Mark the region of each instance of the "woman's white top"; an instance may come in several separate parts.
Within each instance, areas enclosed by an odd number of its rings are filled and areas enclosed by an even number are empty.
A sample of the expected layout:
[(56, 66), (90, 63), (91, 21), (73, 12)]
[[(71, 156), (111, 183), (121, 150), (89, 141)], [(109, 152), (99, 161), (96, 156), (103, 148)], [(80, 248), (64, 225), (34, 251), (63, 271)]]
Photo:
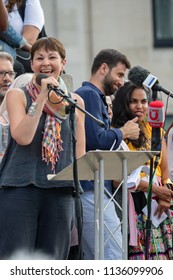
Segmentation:
[[(15, 6), (13, 8), (12, 12), (8, 14), (9, 23), (11, 24), (11, 25), (18, 33), (22, 35), (23, 26), (25, 25), (29, 25), (37, 27), (40, 31), (41, 31), (44, 24), (44, 15), (43, 10), (40, 3), (40, 0), (27, 0), (26, 3), (25, 10), (24, 23), (18, 11), (16, 3)], [(8, 0), (4, 0), (5, 5), (7, 2), (8, 4)]]

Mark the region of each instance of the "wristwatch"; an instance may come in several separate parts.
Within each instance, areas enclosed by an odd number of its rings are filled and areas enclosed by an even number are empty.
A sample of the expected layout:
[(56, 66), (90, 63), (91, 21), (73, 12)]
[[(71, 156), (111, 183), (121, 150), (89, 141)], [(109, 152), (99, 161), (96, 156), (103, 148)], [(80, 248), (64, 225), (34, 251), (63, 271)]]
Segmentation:
[(33, 102), (32, 103), (28, 110), (27, 114), (31, 116), (35, 116), (37, 110), (38, 104), (39, 103)]
[(169, 189), (173, 189), (173, 183), (168, 177), (166, 180), (165, 178), (162, 182), (163, 185), (167, 184), (166, 185)]

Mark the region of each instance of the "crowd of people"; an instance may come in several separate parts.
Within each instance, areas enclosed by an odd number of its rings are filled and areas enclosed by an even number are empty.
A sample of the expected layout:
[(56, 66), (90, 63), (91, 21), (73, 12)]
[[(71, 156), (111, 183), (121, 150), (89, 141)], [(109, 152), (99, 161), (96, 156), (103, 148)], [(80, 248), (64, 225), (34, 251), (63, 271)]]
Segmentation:
[[(8, 18), (7, 19), (7, 27), (3, 29), (0, 33), (0, 47), (1, 51), (5, 51), (11, 54), (15, 60), (14, 65), (14, 69), (17, 74), (17, 76), (26, 72), (31, 72), (32, 70), (30, 66), (30, 53), (31, 47), (38, 38), (42, 35), (44, 36), (44, 32), (42, 32), (45, 23), (43, 10), (40, 3), (40, 0), (1, 0), (1, 2), (4, 2)], [(4, 16), (4, 12), (2, 8), (0, 11), (0, 17), (3, 18)]]
[[(151, 151), (151, 145), (152, 129), (147, 121), (148, 97), (144, 88), (125, 79), (127, 72), (133, 69), (126, 55), (117, 50), (108, 48), (100, 51), (93, 60), (90, 79), (72, 93), (68, 89), (61, 76), (66, 64), (66, 51), (64, 46), (58, 39), (46, 36), (44, 29), (44, 15), (39, 0), (26, 0), (6, 1), (0, 0), (0, 104), (0, 229), (0, 259), (10, 259), (19, 249), (31, 253), (44, 254), (44, 258), (65, 260), (75, 258), (77, 254), (69, 255), (72, 247), (80, 242), (77, 230), (75, 200), (76, 186), (74, 180), (48, 180), (47, 175), (58, 173), (74, 161), (74, 145), (72, 141), (75, 134), (76, 150), (76, 159), (80, 158), (87, 152), (93, 150), (113, 150), (122, 149), (130, 151)], [(172, 238), (173, 220), (172, 200), (173, 196), (173, 167), (172, 163), (173, 133), (173, 123), (165, 134), (165, 130), (161, 129), (161, 150), (159, 159), (155, 167), (152, 183), (152, 197), (151, 204), (154, 218), (150, 230), (149, 259), (173, 259), (173, 242)], [(127, 191), (132, 203), (128, 203), (129, 207), (129, 236), (128, 259), (133, 260), (146, 258), (146, 245), (147, 193), (151, 187), (149, 179), (150, 162), (144, 163), (138, 170), (136, 183)], [(104, 196), (104, 220), (106, 225), (104, 229), (104, 259), (109, 260), (122, 260), (122, 236), (121, 219), (117, 212), (114, 201), (110, 197), (120, 182), (105, 179), (104, 184), (105, 191)], [(82, 259), (91, 260), (95, 258), (94, 211), (94, 180), (80, 180), (80, 197), (82, 209)], [(75, 108), (75, 130), (73, 131), (70, 115), (67, 111), (69, 98), (75, 101), (79, 106), (104, 123), (104, 127), (99, 125), (94, 119), (86, 116), (79, 108)], [(27, 51), (29, 59), (23, 63), (18, 56)], [(65, 97), (57, 95), (52, 88), (61, 89)], [(26, 11), (22, 17), (21, 8)], [(20, 83), (15, 82), (16, 78), (20, 79)], [(2, 15), (4, 19), (1, 24)], [(23, 70), (19, 70), (20, 65)]]

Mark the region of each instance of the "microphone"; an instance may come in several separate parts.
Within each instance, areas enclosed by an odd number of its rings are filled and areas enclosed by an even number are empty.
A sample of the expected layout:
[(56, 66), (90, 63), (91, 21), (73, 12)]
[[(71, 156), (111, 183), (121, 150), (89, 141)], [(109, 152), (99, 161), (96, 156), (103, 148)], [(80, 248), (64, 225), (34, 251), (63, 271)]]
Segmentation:
[[(54, 91), (59, 95), (60, 95), (60, 96), (65, 98), (69, 104), (74, 106), (84, 113), (85, 114), (90, 117), (95, 121), (102, 127), (106, 126), (105, 125), (105, 123), (101, 120), (98, 119), (88, 112), (79, 106), (76, 101), (71, 98), (67, 95), (66, 95), (64, 91), (58, 88), (51, 85), (48, 85), (48, 89), (50, 89)], [(36, 83), (39, 85), (41, 85), (41, 80), (50, 77), (46, 74), (44, 73), (40, 73), (36, 75)], [(50, 101), (50, 98), (49, 101), (53, 104), (57, 104), (57, 102), (53, 103), (55, 102)]]
[(162, 128), (164, 126), (165, 116), (164, 104), (160, 100), (156, 100), (149, 103), (148, 110), (148, 122), (149, 124), (152, 128), (152, 133), (151, 146), (151, 150), (156, 151), (160, 151), (161, 149), (161, 137), (160, 128)]
[(36, 82), (40, 87), (41, 85), (41, 80), (49, 77), (47, 74), (43, 73), (40, 73), (36, 75)]
[(160, 100), (156, 100), (149, 103), (148, 112), (148, 121), (151, 127), (156, 128), (162, 128), (164, 126), (165, 116), (164, 104)]
[(152, 93), (152, 90), (157, 91), (161, 91), (170, 96), (173, 98), (173, 94), (169, 91), (160, 85), (158, 81), (158, 78), (150, 73), (148, 70), (140, 66), (135, 66), (129, 70), (128, 79), (134, 84), (138, 87), (143, 87), (147, 92)]
[(155, 76), (151, 74), (149, 74), (146, 79), (145, 79), (143, 83), (144, 89), (150, 93), (152, 93), (152, 90), (159, 91), (161, 91), (168, 95), (171, 95), (169, 96), (173, 97), (173, 93), (172, 95), (171, 92), (161, 86), (158, 82), (158, 78)]
[[(41, 85), (41, 80), (50, 77), (46, 74), (44, 73), (40, 73), (36, 75), (36, 82), (40, 87)], [(48, 89), (51, 90), (56, 91), (54, 92), (65, 94), (65, 92), (61, 89), (51, 85), (52, 84), (48, 84)]]
[(128, 74), (128, 78), (132, 83), (138, 87), (144, 86), (143, 85), (143, 83), (144, 81), (150, 73), (147, 69), (145, 69), (142, 67), (137, 65), (130, 69)]

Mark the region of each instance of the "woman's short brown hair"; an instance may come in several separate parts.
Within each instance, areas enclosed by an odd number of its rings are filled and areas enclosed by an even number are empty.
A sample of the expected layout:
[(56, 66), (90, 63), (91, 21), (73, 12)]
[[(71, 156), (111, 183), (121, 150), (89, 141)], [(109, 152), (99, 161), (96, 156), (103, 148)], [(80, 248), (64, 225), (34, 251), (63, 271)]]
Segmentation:
[(47, 52), (47, 50), (56, 51), (60, 54), (60, 55), (63, 60), (66, 56), (66, 52), (63, 44), (58, 40), (52, 37), (44, 37), (39, 39), (38, 39), (33, 45), (31, 49), (31, 60), (33, 60), (34, 55), (36, 51), (42, 48), (44, 48)]

